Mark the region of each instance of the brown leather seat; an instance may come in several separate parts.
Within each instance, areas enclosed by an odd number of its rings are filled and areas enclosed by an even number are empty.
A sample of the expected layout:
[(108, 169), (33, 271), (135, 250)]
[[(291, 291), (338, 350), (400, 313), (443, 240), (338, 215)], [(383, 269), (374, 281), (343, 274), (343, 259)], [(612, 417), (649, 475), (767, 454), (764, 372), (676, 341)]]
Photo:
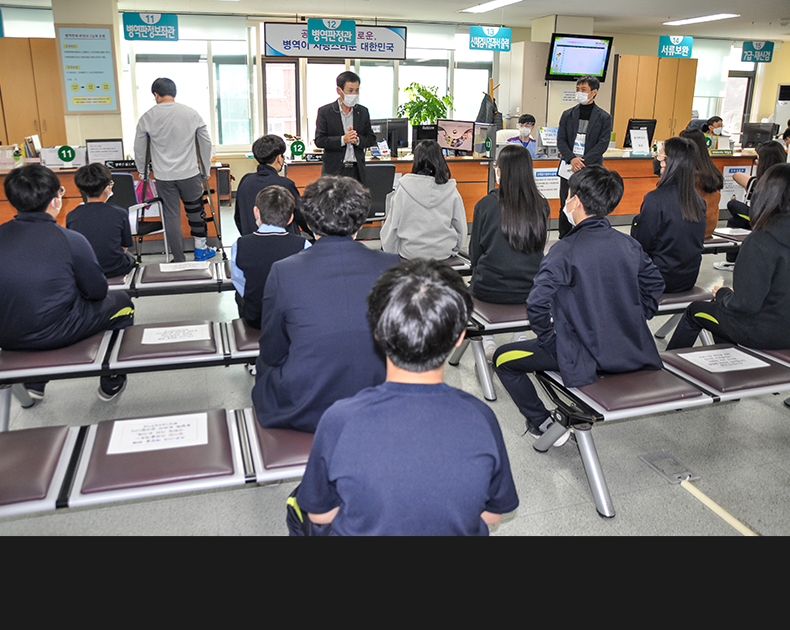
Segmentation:
[(250, 408), (245, 410), (245, 419), (251, 447), (253, 460), (255, 464), (257, 483), (265, 483), (280, 479), (293, 478), (302, 476), (310, 454), (314, 438), (314, 434), (285, 429), (270, 429), (261, 427), (256, 418), (254, 409)]
[(252, 352), (256, 357), (259, 352), (259, 344), (261, 333), (260, 329), (256, 329), (249, 326), (244, 320), (239, 318), (232, 321), (230, 327), (232, 334), (232, 339), (235, 346), (232, 350), (231, 355), (236, 356), (238, 352), (248, 353)]
[(686, 400), (703, 396), (700, 390), (679, 378), (663, 370), (643, 370), (633, 373), (610, 375), (600, 375), (596, 383), (578, 388), (582, 392), (608, 411), (621, 410)]
[[(216, 336), (214, 323), (206, 321), (181, 321), (155, 324), (133, 325), (122, 330), (121, 337), (114, 350), (110, 365), (111, 369), (122, 368), (125, 362), (139, 361), (148, 361), (158, 359), (182, 358), (203, 356), (210, 358), (222, 352)], [(146, 329), (173, 328), (185, 326), (197, 326), (208, 325), (210, 333), (210, 340), (195, 340), (158, 344), (143, 344), (142, 340)]]
[(206, 266), (194, 269), (187, 269), (179, 271), (164, 271), (162, 267), (163, 263), (154, 263), (141, 266), (140, 277), (138, 281), (138, 285), (143, 285), (155, 283), (179, 283), (190, 282), (211, 281), (214, 279), (213, 266), (213, 262), (206, 262)]
[(103, 355), (103, 350), (109, 342), (110, 332), (102, 332), (67, 347), (53, 350), (19, 351), (0, 350), (0, 381), (7, 379), (17, 382), (27, 374), (44, 375), (53, 375), (65, 372), (79, 372), (99, 370)]
[(509, 305), (494, 304), (486, 302), (473, 298), (474, 306), (474, 318), (485, 324), (511, 324), (516, 325), (520, 323), (527, 323), (527, 316), (526, 303), (521, 304)]
[(709, 301), (713, 299), (713, 294), (709, 291), (695, 285), (691, 290), (682, 292), (672, 293), (664, 293), (658, 298), (659, 307), (683, 304), (688, 304), (695, 301)]

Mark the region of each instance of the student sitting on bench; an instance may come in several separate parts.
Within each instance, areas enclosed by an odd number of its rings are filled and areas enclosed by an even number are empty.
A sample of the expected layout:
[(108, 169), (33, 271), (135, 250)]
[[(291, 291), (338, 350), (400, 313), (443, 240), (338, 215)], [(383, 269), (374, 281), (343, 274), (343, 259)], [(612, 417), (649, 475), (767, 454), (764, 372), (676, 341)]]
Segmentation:
[(274, 263), (267, 279), (262, 306), (260, 353), (256, 363), (257, 378), (252, 397), (258, 421), (263, 427), (292, 429), (314, 433), (323, 412), (337, 400), (355, 395), (360, 390), (383, 383), (385, 376), (384, 356), (376, 345), (366, 321), (365, 298), (380, 275), (387, 269), (399, 263), (398, 255), (372, 250), (352, 237), (366, 221), (370, 205), (370, 192), (357, 181), (347, 177), (326, 176), (307, 186), (303, 198), (304, 217), (318, 240), (307, 250)]
[(636, 240), (612, 228), (606, 216), (614, 210), (623, 195), (622, 177), (600, 166), (588, 166), (572, 175), (569, 181), (570, 191), (563, 211), (574, 228), (547, 253), (534, 280), (527, 306), (529, 321), (537, 338), (501, 346), (494, 355), (494, 367), (503, 384), (526, 419), (528, 432), (538, 438), (552, 425), (552, 417), (539, 398), (528, 374), (537, 370), (559, 370), (566, 387), (579, 387), (597, 382), (597, 372), (620, 373), (648, 369), (661, 369), (662, 363), (645, 320), (652, 318), (658, 307), (658, 299), (664, 290), (664, 282), (659, 271)]
[(713, 289), (716, 298), (711, 302), (694, 302), (688, 307), (669, 344), (668, 349), (692, 347), (702, 329), (709, 330), (717, 343), (734, 343), (757, 349), (790, 349), (790, 327), (787, 322), (790, 311), (790, 163), (770, 167), (755, 188), (750, 209), (750, 221), (753, 229), (741, 245), (733, 278), (733, 288), (717, 287)]
[(87, 201), (68, 213), (66, 220), (66, 227), (85, 236), (93, 249), (106, 277), (110, 278), (127, 275), (136, 265), (135, 258), (126, 250), (134, 244), (127, 212), (118, 206), (107, 202), (113, 194), (112, 176), (108, 167), (99, 163), (92, 163), (78, 169), (74, 177), (75, 183)]
[[(7, 350), (47, 350), (67, 347), (102, 331), (124, 328), (134, 323), (132, 301), (124, 291), (108, 292), (107, 280), (87, 239), (79, 233), (63, 228), (56, 223), (65, 190), (53, 172), (37, 163), (12, 170), (6, 177), (4, 187), (7, 198), (18, 213), (15, 219), (0, 226), (0, 293), (3, 297), (3, 306), (0, 310), (0, 348)], [(122, 392), (126, 384), (125, 376), (102, 377), (98, 394), (101, 400), (109, 401)], [(43, 399), (45, 382), (25, 384), (32, 398)]]
[(232, 280), (237, 292), (236, 299), (240, 315), (250, 327), (261, 329), (261, 305), (265, 286), (272, 264), (280, 260), (310, 247), (310, 242), (304, 238), (287, 232), (286, 227), (293, 221), (294, 199), (288, 190), (279, 186), (270, 186), (260, 191), (257, 195), (253, 212), (258, 228), (256, 232), (241, 237), (233, 244), (231, 252)]
[[(312, 533), (349, 535), (488, 535), (488, 526), (499, 522), (503, 513), (515, 510), (519, 503), (500, 427), (492, 410), (477, 398), (443, 383), (444, 363), (450, 352), (462, 342), (473, 302), (462, 278), (445, 264), (418, 258), (384, 272), (368, 297), (368, 321), (387, 356), (387, 382), (332, 405), (321, 418), (303, 480), (296, 496), (299, 513), (292, 506), (288, 521), (293, 534)], [(314, 532), (305, 518), (318, 525), (330, 524), (331, 531)]]

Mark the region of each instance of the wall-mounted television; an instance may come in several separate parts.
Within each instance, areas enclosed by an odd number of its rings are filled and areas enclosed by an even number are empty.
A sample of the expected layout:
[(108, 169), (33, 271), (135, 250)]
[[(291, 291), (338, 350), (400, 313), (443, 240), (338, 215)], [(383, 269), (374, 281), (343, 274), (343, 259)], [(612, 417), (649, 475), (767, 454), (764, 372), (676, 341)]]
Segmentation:
[(594, 76), (602, 82), (606, 79), (608, 64), (612, 48), (613, 37), (565, 34), (554, 33), (551, 40), (549, 57), (546, 70), (546, 80), (575, 81), (584, 76)]

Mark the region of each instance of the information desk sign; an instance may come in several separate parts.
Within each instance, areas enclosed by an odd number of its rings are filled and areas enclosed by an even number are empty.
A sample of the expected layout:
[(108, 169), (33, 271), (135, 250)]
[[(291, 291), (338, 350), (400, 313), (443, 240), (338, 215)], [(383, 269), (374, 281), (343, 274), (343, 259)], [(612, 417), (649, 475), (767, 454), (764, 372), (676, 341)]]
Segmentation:
[(743, 45), (741, 62), (755, 62), (768, 63), (772, 61), (772, 57), (774, 46), (774, 42), (758, 41), (745, 41)]
[(355, 43), (356, 35), (356, 23), (352, 20), (328, 19), (318, 19), (310, 18), (308, 21), (308, 43), (316, 45), (350, 45)]
[(178, 16), (174, 14), (144, 13), (123, 13), (123, 23), (124, 39), (129, 40), (158, 41), (178, 41)]
[(511, 29), (502, 27), (474, 26), (470, 26), (470, 49), (475, 50), (480, 50), (506, 52), (510, 52), (511, 40)]
[(691, 58), (693, 41), (693, 37), (675, 36), (660, 36), (659, 40), (658, 57), (681, 58)]

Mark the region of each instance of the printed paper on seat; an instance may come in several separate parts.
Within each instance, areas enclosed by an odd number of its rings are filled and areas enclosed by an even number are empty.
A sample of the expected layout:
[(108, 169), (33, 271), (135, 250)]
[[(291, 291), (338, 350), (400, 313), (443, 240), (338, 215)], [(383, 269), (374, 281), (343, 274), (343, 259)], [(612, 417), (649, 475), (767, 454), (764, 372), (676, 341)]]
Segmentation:
[(162, 344), (210, 340), (211, 336), (209, 323), (196, 325), (156, 328), (149, 328), (143, 331), (141, 344)]
[(208, 444), (207, 425), (207, 413), (176, 416), (168, 416), (133, 420), (119, 421), (114, 424), (107, 452), (107, 455), (144, 452)]
[(726, 348), (722, 349), (705, 351), (690, 353), (679, 353), (678, 355), (687, 361), (711, 373), (719, 373), (760, 368), (765, 367), (769, 367), (769, 364), (736, 348)]

